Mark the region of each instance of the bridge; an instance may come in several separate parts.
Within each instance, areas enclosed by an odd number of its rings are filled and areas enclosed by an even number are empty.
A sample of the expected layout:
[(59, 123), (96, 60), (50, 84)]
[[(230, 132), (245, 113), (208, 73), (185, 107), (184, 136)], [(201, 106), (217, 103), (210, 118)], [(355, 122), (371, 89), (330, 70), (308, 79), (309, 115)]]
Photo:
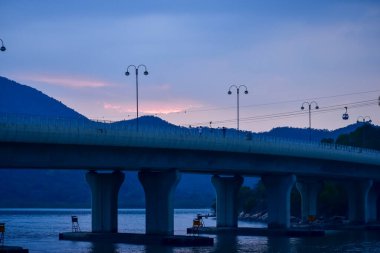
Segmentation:
[(237, 228), (237, 194), (245, 176), (260, 176), (267, 189), (268, 201), (268, 228), (290, 228), (290, 195), (292, 187), (296, 186), (301, 195), (303, 219), (316, 214), (318, 192), (321, 188), (321, 181), (325, 179), (342, 180), (347, 191), (349, 206), (348, 218), (352, 223), (363, 224), (377, 220), (377, 183), (380, 179), (380, 151), (330, 144), (306, 142), (266, 137), (246, 132), (229, 131), (225, 132), (215, 129), (205, 129), (200, 133), (194, 129), (181, 127), (163, 127), (140, 125), (138, 132), (133, 124), (103, 123), (82, 119), (58, 118), (26, 115), (0, 114), (0, 168), (26, 169), (30, 168), (87, 170), (86, 179), (92, 191), (92, 232), (113, 233), (118, 232), (117, 209), (118, 191), (124, 180), (124, 170), (135, 170), (144, 189), (146, 201), (146, 234), (172, 235), (174, 222), (172, 201), (175, 188), (180, 179), (181, 172), (211, 174), (217, 197), (217, 227)]

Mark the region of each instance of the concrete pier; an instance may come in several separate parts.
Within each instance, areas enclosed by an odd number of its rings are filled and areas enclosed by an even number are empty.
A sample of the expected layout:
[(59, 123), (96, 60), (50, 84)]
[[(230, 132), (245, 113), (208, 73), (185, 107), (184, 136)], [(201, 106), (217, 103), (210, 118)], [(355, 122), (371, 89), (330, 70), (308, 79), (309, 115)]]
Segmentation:
[(296, 181), (296, 175), (285, 175), (281, 176), (273, 175), (269, 175), (267, 176), (263, 176), (262, 179), (267, 191), (268, 211), (268, 228), (275, 229), (290, 228), (290, 198), (291, 190), (294, 185)]
[(348, 209), (348, 218), (351, 224), (365, 224), (369, 221), (369, 217), (370, 211), (368, 204), (368, 197), (370, 189), (373, 183), (373, 180), (354, 180), (356, 181), (344, 182), (344, 186), (347, 192), (349, 205)]
[(114, 233), (118, 232), (118, 193), (121, 185), (125, 178), (124, 173), (119, 171), (115, 171), (112, 173), (98, 173), (94, 171), (91, 171), (86, 174), (86, 179), (91, 189), (92, 197), (92, 232), (103, 233)]
[(380, 188), (380, 184), (376, 182), (373, 182), (373, 184), (368, 194), (368, 212), (369, 217), (368, 218), (368, 222), (373, 223), (378, 221), (377, 212), (378, 212), (377, 208), (377, 204), (379, 196)]
[(180, 179), (180, 174), (176, 171), (156, 172), (158, 171), (144, 171), (139, 171), (138, 177), (144, 189), (146, 204), (146, 234), (153, 235), (174, 235), (174, 219), (173, 196), (176, 187)]
[(301, 207), (302, 221), (304, 222), (308, 221), (308, 216), (312, 216), (316, 217), (317, 213), (317, 204), (318, 194), (322, 188), (322, 182), (315, 180), (307, 178), (308, 179), (304, 178), (300, 179), (297, 179), (296, 186), (296, 187), (300, 193), (301, 197)]
[(237, 175), (233, 177), (221, 177), (215, 174), (212, 178), (212, 183), (215, 189), (217, 198), (216, 203), (216, 221), (217, 227), (226, 227), (233, 228), (237, 227), (238, 209), (238, 196), (239, 190), (244, 180), (242, 177)]

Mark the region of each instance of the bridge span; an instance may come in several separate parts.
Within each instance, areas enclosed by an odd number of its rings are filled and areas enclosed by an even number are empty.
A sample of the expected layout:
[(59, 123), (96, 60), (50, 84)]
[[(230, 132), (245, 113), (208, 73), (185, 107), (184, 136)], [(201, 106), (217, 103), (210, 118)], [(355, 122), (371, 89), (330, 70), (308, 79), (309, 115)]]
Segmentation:
[(250, 133), (205, 128), (201, 133), (193, 129), (177, 127), (140, 126), (138, 133), (134, 124), (106, 123), (96, 122), (85, 119), (56, 118), (37, 116), (0, 114), (0, 168), (32, 168), (89, 170), (86, 177), (92, 192), (92, 232), (117, 232), (117, 198), (119, 189), (124, 179), (124, 170), (139, 170), (139, 179), (144, 188), (146, 200), (146, 234), (173, 234), (173, 214), (172, 197), (182, 172), (213, 174), (212, 180), (217, 196), (217, 227), (237, 227), (237, 193), (243, 181), (243, 176), (261, 176), (268, 192), (268, 205), (269, 227), (279, 227), (288, 228), (290, 224), (290, 191), (295, 184), (301, 195), (302, 203), (302, 218), (306, 220), (309, 215), (316, 215), (317, 196), (323, 179), (343, 180), (347, 190), (349, 203), (348, 218), (355, 223), (365, 223), (377, 220), (377, 183), (380, 179), (380, 152), (372, 150), (328, 144), (304, 142), (275, 138), (270, 138)]

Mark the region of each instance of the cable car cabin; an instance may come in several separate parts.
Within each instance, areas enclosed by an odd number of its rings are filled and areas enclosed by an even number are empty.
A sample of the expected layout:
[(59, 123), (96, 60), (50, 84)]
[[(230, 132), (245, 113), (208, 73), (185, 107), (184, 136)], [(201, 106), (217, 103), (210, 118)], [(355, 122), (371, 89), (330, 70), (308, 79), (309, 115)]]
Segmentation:
[(349, 118), (348, 111), (348, 107), (343, 107), (345, 108), (345, 112), (342, 116), (343, 121), (344, 120), (348, 120)]

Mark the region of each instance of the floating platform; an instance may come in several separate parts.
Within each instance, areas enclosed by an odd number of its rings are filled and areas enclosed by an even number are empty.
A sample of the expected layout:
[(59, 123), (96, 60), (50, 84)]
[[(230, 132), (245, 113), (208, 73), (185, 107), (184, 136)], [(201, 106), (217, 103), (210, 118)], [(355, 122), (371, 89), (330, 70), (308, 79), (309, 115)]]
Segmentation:
[(214, 243), (214, 239), (209, 237), (197, 236), (175, 235), (171, 236), (157, 235), (151, 235), (132, 233), (103, 233), (81, 232), (68, 232), (64, 233), (59, 233), (59, 240), (82, 241), (95, 242), (93, 241), (99, 242), (122, 243), (133, 244), (148, 245), (152, 244), (159, 245), (182, 246), (213, 246)]
[(0, 253), (29, 253), (29, 250), (27, 249), (23, 249), (22, 247), (14, 246), (0, 246)]
[(242, 227), (238, 228), (224, 228), (208, 227), (198, 228), (198, 230), (194, 232), (193, 228), (188, 228), (187, 231), (188, 234), (194, 234), (195, 232), (198, 234), (225, 234), (225, 233), (237, 235), (248, 236), (250, 235), (255, 236), (275, 236), (298, 237), (319, 237), (325, 235), (325, 231), (318, 229), (298, 229), (294, 228), (286, 229), (279, 229), (257, 228)]

